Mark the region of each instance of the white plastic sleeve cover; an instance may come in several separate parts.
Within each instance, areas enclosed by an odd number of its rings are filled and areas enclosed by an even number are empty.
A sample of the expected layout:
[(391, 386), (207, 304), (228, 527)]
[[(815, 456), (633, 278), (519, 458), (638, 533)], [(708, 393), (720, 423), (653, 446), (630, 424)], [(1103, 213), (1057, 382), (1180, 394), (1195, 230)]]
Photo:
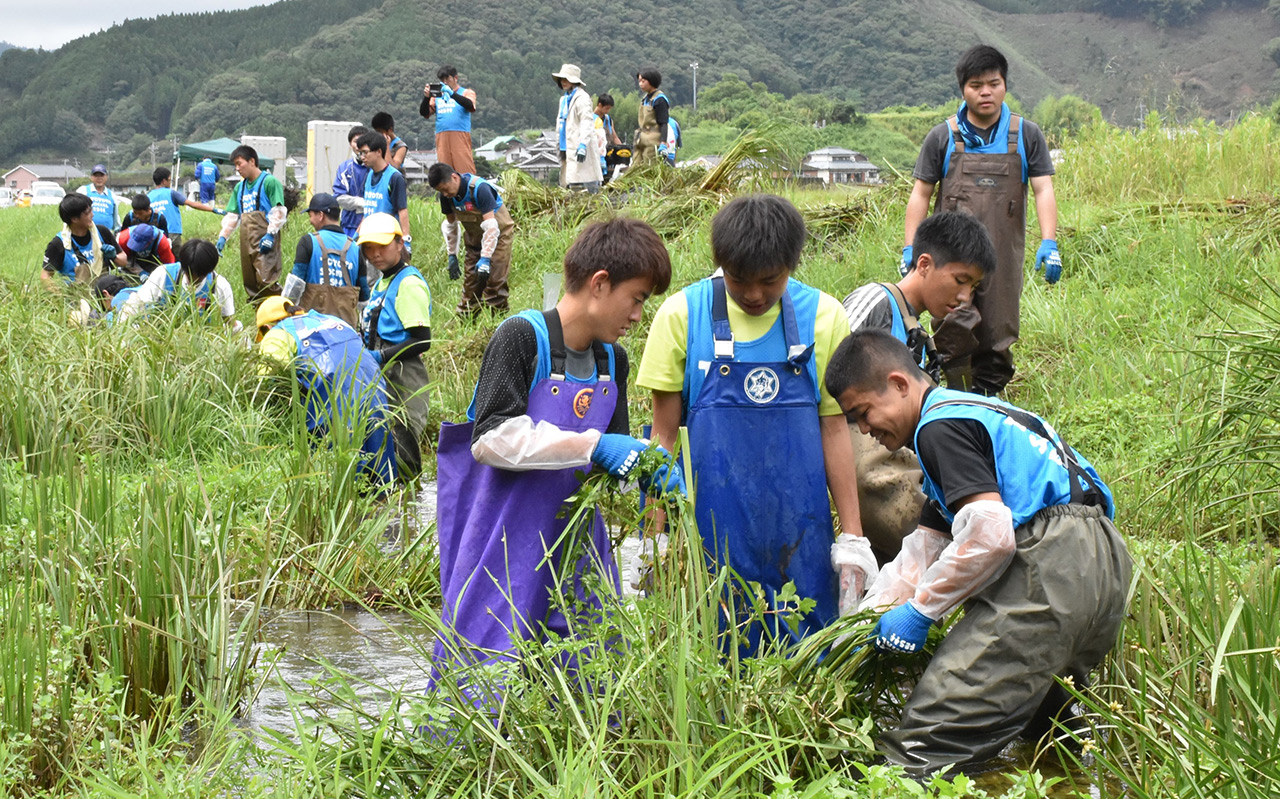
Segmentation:
[(237, 229), (239, 222), (239, 214), (229, 212), (224, 215), (220, 230), (219, 237), (224, 238), (229, 238), (232, 233)]
[(451, 221), (445, 218), (441, 224), (441, 231), (445, 244), (447, 255), (456, 255), (458, 251), (460, 223), (456, 221)]
[(841, 616), (848, 615), (856, 612), (866, 587), (873, 583), (878, 573), (878, 565), (870, 543), (864, 536), (841, 533), (831, 547), (831, 562), (839, 576), (839, 611)]
[(599, 431), (574, 432), (564, 430), (546, 421), (533, 422), (530, 416), (523, 415), (504, 421), (497, 427), (484, 433), (471, 447), (471, 452), (477, 461), (491, 467), (515, 470), (555, 470), (588, 465), (601, 436)]
[(998, 500), (982, 500), (970, 503), (959, 509), (952, 524), (952, 543), (926, 571), (915, 592), (913, 603), (922, 614), (934, 620), (940, 619), (965, 600), (987, 587), (1005, 571), (1015, 552), (1016, 542), (1010, 509)]
[(274, 206), (270, 210), (267, 216), (268, 220), (267, 230), (268, 234), (275, 235), (282, 229), (285, 224), (287, 217), (287, 209), (283, 206)]
[(488, 218), (481, 221), (480, 226), (482, 231), (481, 242), (481, 257), (487, 257), (491, 258), (497, 246), (499, 238), (499, 227), (496, 219)]
[(926, 572), (951, 542), (951, 538), (940, 532), (922, 527), (918, 528), (902, 540), (901, 550), (895, 559), (880, 570), (878, 576), (870, 586), (859, 608), (864, 609), (886, 610), (898, 606), (914, 597), (918, 586)]
[(337, 202), (340, 208), (345, 211), (363, 211), (364, 205), (363, 198), (349, 194), (343, 194), (336, 197)]

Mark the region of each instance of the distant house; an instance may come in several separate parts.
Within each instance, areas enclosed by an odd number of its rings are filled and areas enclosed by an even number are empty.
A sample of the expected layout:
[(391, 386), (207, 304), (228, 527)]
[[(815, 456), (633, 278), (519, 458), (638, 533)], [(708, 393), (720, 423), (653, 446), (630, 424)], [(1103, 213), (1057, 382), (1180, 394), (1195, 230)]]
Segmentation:
[(70, 180), (84, 179), (88, 176), (76, 167), (67, 165), (31, 164), (22, 164), (8, 171), (3, 177), (3, 185), (11, 189), (18, 191), (28, 190), (34, 181), (39, 180), (58, 182), (66, 186)]
[(417, 150), (407, 152), (402, 171), (408, 184), (427, 182), (427, 170), (438, 161), (437, 150)]
[(550, 179), (552, 172), (560, 168), (560, 161), (557, 146), (550, 152), (544, 151), (535, 152), (527, 156), (519, 162), (514, 165), (537, 180), (546, 181)]
[(880, 184), (879, 169), (865, 155), (852, 150), (836, 147), (826, 147), (808, 153), (802, 165), (801, 177), (820, 180), (827, 185), (860, 184)]
[(517, 135), (497, 136), (474, 150), (474, 155), (494, 163), (514, 163), (526, 156), (526, 145)]

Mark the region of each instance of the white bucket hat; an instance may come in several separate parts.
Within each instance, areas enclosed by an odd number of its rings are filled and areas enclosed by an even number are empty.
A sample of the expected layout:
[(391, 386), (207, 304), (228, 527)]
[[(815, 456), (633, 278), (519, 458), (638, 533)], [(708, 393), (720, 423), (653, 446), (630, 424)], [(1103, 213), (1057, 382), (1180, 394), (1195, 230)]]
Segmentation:
[(559, 71), (552, 73), (554, 78), (562, 78), (567, 80), (574, 84), (583, 85), (580, 68), (576, 65), (567, 63), (562, 65)]

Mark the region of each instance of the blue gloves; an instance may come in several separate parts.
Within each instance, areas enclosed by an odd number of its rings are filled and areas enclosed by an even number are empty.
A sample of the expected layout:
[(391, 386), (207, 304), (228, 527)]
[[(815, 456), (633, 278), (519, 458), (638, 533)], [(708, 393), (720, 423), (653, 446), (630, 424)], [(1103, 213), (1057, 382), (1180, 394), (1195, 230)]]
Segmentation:
[(226, 212), (225, 209), (221, 209), (214, 207), (210, 210), (215, 214), (221, 216), (225, 216)]
[(476, 272), (483, 275), (487, 278), (491, 270), (491, 261), (490, 257), (480, 256), (476, 264)]
[(916, 653), (924, 646), (930, 626), (935, 622), (923, 615), (909, 601), (886, 612), (881, 616), (872, 632), (876, 648), (882, 651), (905, 653)]
[(1050, 239), (1043, 239), (1036, 253), (1036, 270), (1040, 271), (1043, 267), (1046, 282), (1053, 285), (1061, 278), (1062, 264), (1056, 240)]
[(275, 239), (273, 235), (268, 233), (269, 234), (264, 235), (258, 246), (258, 251), (263, 254), (269, 253), (273, 248), (275, 243)]
[(217, 240), (216, 245), (215, 245), (220, 257), (222, 255), (226, 244), (226, 239), (224, 236), (220, 236)]
[(456, 254), (450, 254), (448, 257), (448, 275), (450, 280), (456, 280), (461, 276), (461, 272), (458, 258)]
[(578, 163), (582, 163), (585, 162), (587, 154), (587, 147), (585, 143), (581, 143), (577, 146), (575, 158)]
[(604, 433), (591, 456), (592, 462), (602, 467), (611, 475), (617, 478), (625, 478), (639, 462), (640, 456), (649, 446), (646, 442), (628, 435)]
[[(641, 488), (647, 493), (661, 497), (678, 491), (681, 496), (687, 496), (687, 488), (681, 466), (677, 463), (664, 463), (650, 476), (640, 479)], [(665, 453), (665, 449), (658, 447), (659, 451)]]
[(909, 273), (913, 265), (913, 245), (908, 245), (903, 247), (901, 260), (899, 268), (900, 275), (904, 277)]
[(404, 235), (402, 239), (406, 263), (412, 255), (412, 238), (408, 235)]

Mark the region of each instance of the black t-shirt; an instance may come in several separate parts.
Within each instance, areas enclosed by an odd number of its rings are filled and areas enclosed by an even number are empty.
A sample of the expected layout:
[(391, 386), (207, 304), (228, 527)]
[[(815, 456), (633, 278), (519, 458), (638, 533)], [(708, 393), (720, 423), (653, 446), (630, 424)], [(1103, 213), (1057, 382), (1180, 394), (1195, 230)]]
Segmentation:
[[(47, 245), (42, 266), (44, 270), (52, 272), (61, 272), (65, 254), (65, 248), (60, 235), (54, 237)], [(109, 266), (118, 251), (116, 238), (109, 229), (101, 225), (95, 225), (101, 238), (104, 266)], [(83, 237), (72, 234), (72, 241), (82, 247), (87, 248), (91, 246), (92, 234), (87, 232)]]
[[(917, 438), (917, 453), (922, 467), (941, 490), (948, 507), (954, 510), (959, 500), (978, 493), (999, 492), (995, 463), (993, 442), (986, 428), (979, 421), (968, 419), (941, 419), (927, 423), (921, 430)], [(952, 528), (933, 502), (925, 502), (920, 521), (920, 525), (947, 532)]]
[(129, 212), (124, 218), (121, 224), (121, 230), (127, 229), (139, 224), (148, 224), (161, 230), (168, 234), (167, 220), (164, 215), (153, 212), (148, 220), (144, 222), (136, 218), (133, 212)]
[[(913, 178), (935, 185), (942, 180), (948, 145), (952, 135), (948, 123), (944, 121), (931, 130), (922, 144), (913, 173)], [(1027, 179), (1048, 175), (1053, 175), (1055, 171), (1044, 135), (1036, 124), (1024, 118), (1022, 122), (1022, 139), (1027, 161)], [(984, 139), (988, 142), (996, 126), (986, 129), (977, 129)]]
[[(512, 317), (501, 324), (490, 341), (483, 357), (475, 398), (476, 423), (473, 432), (472, 442), (509, 419), (527, 415), (530, 388), (535, 374), (538, 356), (537, 338), (532, 323), (521, 317)], [(615, 384), (618, 392), (616, 406), (606, 432), (625, 434), (630, 433), (626, 390), (629, 372), (629, 364), (625, 349), (615, 344)], [(576, 377), (575, 371), (570, 363), (568, 371)]]

